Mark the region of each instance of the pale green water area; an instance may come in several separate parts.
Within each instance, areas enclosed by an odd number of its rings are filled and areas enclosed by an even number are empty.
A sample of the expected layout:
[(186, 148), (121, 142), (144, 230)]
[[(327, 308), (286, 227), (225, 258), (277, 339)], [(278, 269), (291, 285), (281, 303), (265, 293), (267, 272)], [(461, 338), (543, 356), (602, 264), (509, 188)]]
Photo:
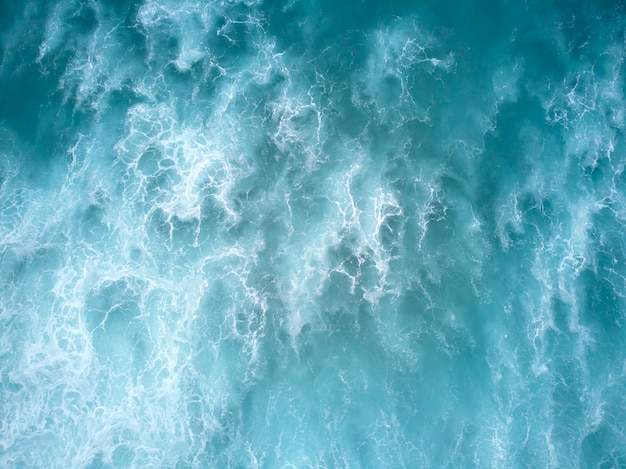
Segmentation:
[(0, 0), (0, 468), (54, 469), (189, 468), (626, 468), (626, 5), (623, 1), (575, 0), (215, 0)]

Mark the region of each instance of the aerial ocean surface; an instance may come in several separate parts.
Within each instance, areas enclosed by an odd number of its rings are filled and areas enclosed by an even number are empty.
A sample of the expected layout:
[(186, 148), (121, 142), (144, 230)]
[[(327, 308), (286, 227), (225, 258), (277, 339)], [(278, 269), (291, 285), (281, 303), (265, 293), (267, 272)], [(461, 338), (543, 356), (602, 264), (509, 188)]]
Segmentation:
[(626, 468), (626, 2), (611, 0), (0, 0), (0, 468), (48, 469), (195, 468)]

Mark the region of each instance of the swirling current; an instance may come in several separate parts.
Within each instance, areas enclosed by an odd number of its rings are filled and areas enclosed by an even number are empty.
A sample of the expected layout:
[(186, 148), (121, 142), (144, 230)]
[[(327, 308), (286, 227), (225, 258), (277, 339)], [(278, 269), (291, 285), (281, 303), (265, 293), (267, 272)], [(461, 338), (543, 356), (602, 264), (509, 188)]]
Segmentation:
[(626, 467), (626, 4), (620, 0), (109, 0), (0, 0), (0, 468), (617, 468)]

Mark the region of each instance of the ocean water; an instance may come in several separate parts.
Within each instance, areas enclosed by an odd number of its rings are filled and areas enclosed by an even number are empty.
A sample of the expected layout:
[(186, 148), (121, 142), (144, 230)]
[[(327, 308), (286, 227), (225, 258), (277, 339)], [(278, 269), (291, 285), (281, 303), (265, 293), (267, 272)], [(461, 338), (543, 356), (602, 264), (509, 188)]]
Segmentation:
[(620, 0), (109, 0), (0, 0), (0, 468), (626, 468), (626, 4)]

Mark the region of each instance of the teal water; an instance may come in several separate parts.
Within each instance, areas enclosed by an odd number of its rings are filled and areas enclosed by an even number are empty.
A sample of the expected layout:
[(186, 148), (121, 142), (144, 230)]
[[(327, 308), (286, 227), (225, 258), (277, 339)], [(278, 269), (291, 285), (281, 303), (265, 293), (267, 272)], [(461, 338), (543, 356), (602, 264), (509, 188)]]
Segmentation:
[(0, 468), (626, 468), (626, 6), (622, 1), (328, 0), (60, 0), (0, 1)]

